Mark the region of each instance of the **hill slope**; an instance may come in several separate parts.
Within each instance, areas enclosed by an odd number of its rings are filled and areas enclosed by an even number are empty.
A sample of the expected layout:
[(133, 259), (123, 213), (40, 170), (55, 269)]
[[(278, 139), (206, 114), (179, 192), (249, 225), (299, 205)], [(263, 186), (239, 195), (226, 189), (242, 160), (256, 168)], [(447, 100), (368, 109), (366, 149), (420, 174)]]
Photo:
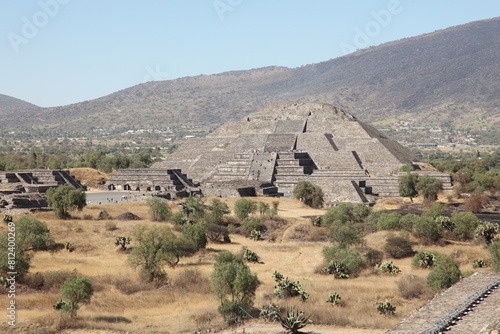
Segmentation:
[(0, 117), (7, 120), (2, 127), (15, 128), (37, 124), (38, 128), (60, 127), (64, 130), (80, 130), (83, 122), (88, 127), (122, 128), (163, 127), (179, 124), (219, 124), (229, 119), (237, 119), (264, 106), (270, 102), (301, 101), (316, 101), (330, 103), (341, 107), (362, 120), (370, 122), (388, 120), (393, 121), (398, 117), (420, 120), (439, 125), (458, 127), (497, 127), (500, 123), (498, 112), (500, 84), (500, 18), (471, 23), (412, 38), (396, 41), (316, 64), (306, 65), (298, 68), (270, 67), (211, 75), (203, 75), (137, 85), (97, 99), (60, 107), (40, 109), (29, 109), (37, 121), (21, 124), (15, 119), (6, 118), (0, 99)]

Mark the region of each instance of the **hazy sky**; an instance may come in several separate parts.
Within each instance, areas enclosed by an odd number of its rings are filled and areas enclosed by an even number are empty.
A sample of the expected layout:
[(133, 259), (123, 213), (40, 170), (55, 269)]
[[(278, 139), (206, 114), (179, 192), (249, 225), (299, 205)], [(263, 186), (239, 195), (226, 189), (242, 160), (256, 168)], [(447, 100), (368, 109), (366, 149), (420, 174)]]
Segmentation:
[(74, 103), (96, 98), (146, 81), (175, 79), (179, 77), (255, 68), (274, 65), (295, 67), (339, 57), (356, 49), (429, 32), (482, 19), (500, 17), (500, 0), (240, 0), (0, 0), (0, 92), (42, 106), (53, 106)]

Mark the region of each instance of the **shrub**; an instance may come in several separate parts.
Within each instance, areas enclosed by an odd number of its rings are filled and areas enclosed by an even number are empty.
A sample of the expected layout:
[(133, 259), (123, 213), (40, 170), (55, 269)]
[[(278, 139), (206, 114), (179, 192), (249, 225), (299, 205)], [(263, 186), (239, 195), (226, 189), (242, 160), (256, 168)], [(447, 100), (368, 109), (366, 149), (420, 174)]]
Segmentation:
[(149, 212), (152, 220), (155, 221), (166, 221), (172, 216), (172, 212), (168, 204), (168, 201), (164, 199), (157, 197), (150, 197), (147, 201), (147, 202), (149, 206)]
[(254, 213), (257, 209), (257, 204), (253, 201), (243, 198), (241, 198), (236, 201), (234, 205), (234, 212), (237, 217), (242, 220), (248, 218), (250, 214)]
[(427, 243), (431, 242), (435, 242), (439, 240), (442, 236), (443, 230), (441, 225), (431, 218), (421, 217), (424, 219), (420, 219), (414, 223), (413, 228), (413, 235)]
[(200, 270), (196, 269), (187, 268), (182, 270), (176, 277), (173, 282), (173, 286), (176, 288), (186, 292), (190, 292), (209, 293), (211, 289), (210, 285), (210, 281), (208, 277), (204, 276)]
[(422, 295), (425, 291), (425, 280), (419, 276), (413, 275), (405, 275), (396, 282), (397, 286), (400, 293), (403, 298), (408, 299), (416, 298)]
[(27, 285), (29, 288), (37, 290), (41, 290), (44, 286), (44, 278), (42, 273), (38, 272), (34, 274), (29, 274), (24, 277), (23, 279), (23, 283)]
[(243, 263), (242, 259), (226, 251), (218, 254), (214, 266), (214, 270), (211, 277), (212, 287), (213, 292), (220, 303), (219, 312), (228, 324), (233, 324), (239, 321), (248, 314), (252, 306), (255, 295), (255, 291), (260, 283), (256, 275), (252, 274), (249, 267)]
[(77, 311), (79, 308), (81, 303), (89, 304), (94, 291), (93, 287), (89, 279), (83, 276), (79, 275), (79, 276), (72, 278), (67, 279), (63, 284), (60, 291), (61, 299), (54, 307), (56, 309), (60, 309), (67, 312), (71, 314), (71, 316), (76, 316)]
[(24, 216), (15, 223), (16, 245), (16, 249), (21, 253), (31, 250), (49, 250), (54, 247), (55, 243), (49, 230), (46, 223), (30, 216)]
[(385, 230), (397, 230), (401, 229), (400, 218), (401, 220), (401, 215), (397, 213), (382, 213), (378, 218), (377, 225), (377, 229), (378, 231)]
[(473, 213), (469, 212), (455, 212), (451, 214), (451, 219), (455, 227), (454, 226), (453, 234), (457, 239), (462, 240), (469, 240), (473, 238), (474, 232), (479, 224), (479, 220)]
[(342, 247), (347, 247), (353, 245), (360, 244), (363, 242), (364, 232), (360, 227), (356, 226), (352, 222), (343, 223), (335, 221), (330, 225), (329, 230), (330, 239), (335, 243), (337, 243)]
[(500, 241), (497, 241), (493, 242), (488, 246), (488, 250), (490, 254), (491, 263), (492, 269), (496, 272), (500, 272)]
[(242, 221), (241, 226), (246, 235), (249, 235), (251, 231), (255, 230), (260, 231), (261, 231), (263, 227), (259, 218), (255, 217), (248, 217)]
[(209, 209), (211, 212), (212, 219), (214, 223), (218, 223), (222, 222), (223, 218), (223, 216), (230, 213), (229, 207), (226, 203), (222, 201), (217, 199), (213, 199), (210, 206), (209, 205)]
[(390, 317), (394, 315), (395, 313), (396, 307), (391, 304), (390, 301), (386, 300), (383, 302), (378, 302), (377, 305), (377, 311), (381, 314), (386, 315), (384, 316)]
[(403, 237), (395, 236), (389, 236), (386, 241), (384, 247), (384, 251), (392, 257), (396, 259), (408, 257), (413, 255), (414, 253), (411, 242)]
[(278, 272), (273, 272), (273, 278), (277, 284), (274, 288), (273, 292), (275, 296), (282, 298), (287, 298), (291, 297), (300, 296), (301, 301), (306, 301), (309, 297), (309, 295), (304, 289), (300, 282), (291, 280), (287, 277), (284, 276)]
[(285, 316), (278, 315), (278, 317), (282, 327), (286, 330), (286, 333), (296, 334), (300, 332), (298, 331), (308, 325), (311, 321), (309, 320), (310, 316), (308, 317), (305, 316), (304, 312), (300, 312), (296, 310), (292, 307), (291, 309), (287, 309)]
[(97, 219), (100, 220), (112, 219), (109, 213), (105, 210), (101, 210), (99, 214)]
[(346, 274), (350, 277), (354, 277), (358, 275), (365, 266), (365, 264), (362, 259), (361, 254), (357, 250), (339, 247), (340, 246), (328, 246), (323, 248), (323, 255), (327, 263), (331, 263), (332, 262), (337, 263), (336, 266), (345, 268)]
[(399, 223), (401, 228), (402, 229), (406, 231), (410, 232), (413, 230), (413, 226), (419, 221), (425, 218), (419, 215), (414, 214), (412, 213), (408, 213), (410, 214), (403, 215), (401, 218)]
[(461, 274), (459, 269), (456, 263), (448, 256), (443, 254), (439, 254), (436, 262), (432, 268), (426, 279), (427, 284), (431, 287), (438, 289), (444, 289), (448, 288), (459, 280)]
[(330, 293), (326, 301), (328, 303), (333, 304), (331, 305), (336, 305), (340, 304), (341, 300), (341, 296), (336, 292), (331, 292), (333, 293)]
[(108, 231), (113, 231), (117, 229), (117, 224), (115, 222), (111, 221), (107, 221), (105, 224), (105, 229)]
[(193, 242), (197, 250), (205, 248), (208, 242), (206, 233), (207, 229), (207, 225), (204, 221), (200, 221), (191, 225), (191, 223), (183, 225), (183, 235), (185, 239)]
[(381, 263), (383, 258), (383, 252), (378, 250), (373, 249), (369, 249), (365, 255), (365, 256), (368, 266), (373, 267)]
[(434, 202), (436, 203), (432, 203), (429, 207), (425, 209), (422, 215), (426, 217), (431, 217), (429, 218), (435, 219), (436, 217), (445, 215), (446, 211), (446, 204), (438, 202)]
[(207, 227), (206, 233), (209, 240), (213, 242), (227, 242), (228, 239), (230, 243), (229, 235), (229, 231), (227, 227), (214, 224), (215, 223), (209, 223)]
[(323, 196), (324, 196), (322, 190), (319, 186), (316, 186), (311, 183), (307, 181), (299, 181), (295, 187), (294, 186), (293, 193), (294, 197), (302, 202), (307, 205), (314, 208), (318, 208), (322, 207), (324, 201)]
[(386, 261), (374, 267), (376, 273), (380, 273), (393, 275), (397, 275), (401, 272), (400, 268), (395, 265), (392, 261)]
[(442, 187), (442, 181), (436, 178), (426, 175), (419, 177), (417, 185), (417, 189), (422, 192), (423, 197), (425, 202), (429, 202), (437, 200), (437, 196), (438, 192)]

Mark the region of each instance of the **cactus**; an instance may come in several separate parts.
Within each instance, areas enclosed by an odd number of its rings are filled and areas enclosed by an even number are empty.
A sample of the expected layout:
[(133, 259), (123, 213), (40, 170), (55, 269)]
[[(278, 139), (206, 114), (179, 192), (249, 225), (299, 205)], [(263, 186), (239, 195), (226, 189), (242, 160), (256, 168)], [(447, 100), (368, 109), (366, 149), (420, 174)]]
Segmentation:
[(333, 274), (335, 278), (340, 279), (345, 279), (349, 278), (349, 274), (347, 269), (343, 263), (338, 261), (331, 261), (327, 266), (321, 269), (321, 273), (324, 274)]
[(243, 254), (243, 259), (249, 262), (254, 262), (252, 263), (258, 262), (259, 258), (257, 254), (254, 252), (246, 248)]
[(283, 298), (299, 296), (302, 301), (306, 301), (309, 297), (309, 295), (304, 289), (300, 282), (291, 280), (287, 277), (285, 277), (278, 272), (273, 273), (273, 279), (278, 283), (275, 287), (274, 292), (273, 292), (275, 296)]
[(384, 302), (378, 302), (377, 305), (377, 310), (380, 314), (384, 314), (385, 316), (390, 317), (394, 315), (395, 313), (396, 307), (391, 304), (389, 300), (386, 299)]
[(74, 249), (71, 243), (72, 242), (66, 242), (64, 243), (64, 247), (68, 252), (72, 252)]
[(130, 237), (126, 237), (120, 236), (122, 237), (116, 237), (115, 245), (117, 246), (121, 246), (121, 250), (125, 251), (127, 249), (127, 245), (129, 245), (131, 241), (131, 239)]
[(382, 263), (375, 266), (375, 271), (379, 273), (384, 273), (393, 275), (397, 275), (402, 272), (401, 271), (392, 261), (386, 261)]
[(294, 334), (299, 333), (299, 330), (303, 328), (312, 322), (309, 320), (310, 316), (305, 316), (304, 312), (299, 311), (292, 307), (286, 311), (286, 315), (284, 316), (278, 315), (279, 320), (282, 326), (286, 331), (288, 333)]
[(330, 293), (327, 300), (326, 301), (327, 303), (331, 303), (333, 305), (337, 305), (339, 304), (341, 300), (341, 296), (336, 292), (331, 292), (333, 293)]
[(250, 233), (250, 234), (249, 238), (256, 241), (263, 240), (262, 236), (261, 235), (260, 231), (256, 230), (252, 230)]

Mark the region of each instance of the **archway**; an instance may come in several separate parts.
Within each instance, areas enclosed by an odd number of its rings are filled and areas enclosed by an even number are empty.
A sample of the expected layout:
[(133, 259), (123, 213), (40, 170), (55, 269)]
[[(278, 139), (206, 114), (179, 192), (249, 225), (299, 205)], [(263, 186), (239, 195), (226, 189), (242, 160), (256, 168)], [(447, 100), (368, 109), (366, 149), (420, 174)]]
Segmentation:
[(131, 190), (131, 186), (127, 184), (125, 184), (124, 186), (123, 184), (123, 189), (126, 191), (130, 191)]
[(108, 190), (116, 190), (116, 188), (114, 184), (110, 184), (109, 186), (108, 184)]

